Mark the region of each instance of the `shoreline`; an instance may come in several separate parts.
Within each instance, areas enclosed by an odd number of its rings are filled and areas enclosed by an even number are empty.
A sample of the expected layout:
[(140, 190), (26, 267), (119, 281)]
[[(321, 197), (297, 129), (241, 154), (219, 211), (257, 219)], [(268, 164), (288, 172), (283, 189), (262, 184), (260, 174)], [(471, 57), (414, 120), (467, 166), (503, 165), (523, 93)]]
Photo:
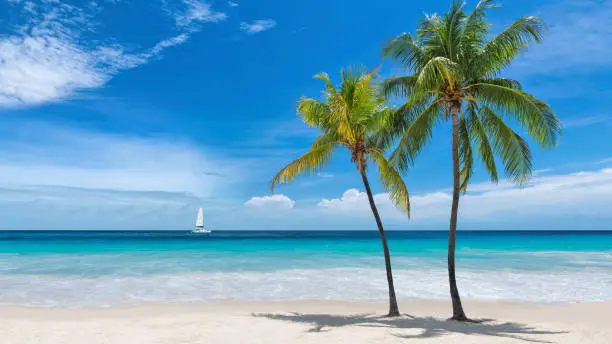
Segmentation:
[(450, 315), (450, 301), (432, 300), (400, 300), (400, 309), (403, 315), (399, 318), (385, 318), (387, 303), (314, 300), (304, 301), (235, 301), (180, 303), (172, 304), (148, 303), (139, 305), (102, 308), (63, 309), (22, 306), (0, 306), (3, 320), (0, 324), (0, 343), (22, 344), (37, 343), (51, 344), (104, 343), (124, 343), (127, 337), (130, 343), (281, 343), (405, 343), (407, 339), (418, 339), (419, 343), (454, 343), (461, 340), (470, 343), (515, 343), (519, 342), (586, 343), (612, 343), (612, 330), (608, 325), (612, 312), (612, 301), (590, 302), (559, 305), (543, 305), (517, 302), (465, 301), (464, 306), (469, 316), (486, 321), (478, 324), (458, 323), (446, 320)]
[[(328, 305), (333, 309), (350, 309), (354, 307), (360, 309), (384, 309), (389, 304), (378, 299), (369, 300), (335, 299), (299, 299), (291, 300), (281, 299), (277, 300), (222, 299), (218, 300), (168, 301), (137, 301), (130, 303), (121, 303), (98, 306), (54, 306), (48, 305), (0, 303), (0, 310), (18, 312), (77, 312), (81, 311), (91, 313), (117, 310), (126, 312), (143, 309), (153, 309), (159, 311), (172, 311), (178, 309), (190, 311), (196, 311), (204, 309), (218, 309), (223, 310), (250, 307), (258, 309), (266, 309), (276, 305), (281, 307), (294, 306), (300, 309), (308, 309), (312, 307), (323, 308)], [(585, 305), (592, 305), (609, 304), (612, 308), (612, 300), (605, 300), (549, 303), (525, 300), (489, 299), (477, 299), (462, 297), (462, 303), (479, 307), (497, 306), (504, 307), (560, 308), (569, 307), (585, 307)], [(436, 309), (451, 305), (451, 301), (438, 298), (400, 298), (398, 301), (400, 308), (413, 305), (419, 308), (423, 307)]]

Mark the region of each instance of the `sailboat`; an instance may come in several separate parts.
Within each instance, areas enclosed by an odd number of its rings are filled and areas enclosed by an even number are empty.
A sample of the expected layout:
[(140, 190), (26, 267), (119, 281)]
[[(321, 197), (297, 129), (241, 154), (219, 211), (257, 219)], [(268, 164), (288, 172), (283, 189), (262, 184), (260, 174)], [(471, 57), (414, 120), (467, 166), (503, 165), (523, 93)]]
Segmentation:
[(204, 228), (203, 212), (203, 208), (201, 207), (200, 207), (197, 214), (195, 228), (192, 232), (195, 233), (209, 233), (212, 231), (211, 230)]

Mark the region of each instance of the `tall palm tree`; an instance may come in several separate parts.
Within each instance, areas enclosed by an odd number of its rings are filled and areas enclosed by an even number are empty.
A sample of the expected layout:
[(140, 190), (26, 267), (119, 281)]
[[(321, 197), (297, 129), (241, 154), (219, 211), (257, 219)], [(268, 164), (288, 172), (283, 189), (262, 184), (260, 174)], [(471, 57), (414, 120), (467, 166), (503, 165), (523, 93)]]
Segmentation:
[[(495, 35), (491, 35), (486, 17), (487, 11), (498, 6), (491, 0), (481, 0), (471, 14), (465, 14), (463, 1), (453, 0), (448, 12), (441, 16), (427, 16), (420, 21), (415, 35), (403, 34), (389, 41), (384, 50), (385, 57), (391, 57), (402, 63), (412, 75), (393, 77), (384, 81), (383, 86), (385, 95), (406, 97), (407, 101), (398, 111), (394, 121), (397, 147), (390, 158), (401, 170), (413, 163), (417, 153), (431, 138), (433, 128), (438, 122), (450, 120), (452, 128), (453, 190), (448, 245), (448, 272), (453, 311), (452, 319), (462, 321), (468, 320), (463, 309), (455, 277), (455, 250), (457, 219), (460, 193), (465, 193), (473, 171), (474, 154), (480, 158), (492, 181), (497, 182), (499, 178), (495, 155), (499, 157), (507, 175), (519, 185), (524, 185), (532, 175), (531, 151), (528, 144), (506, 121), (513, 120), (538, 144), (546, 148), (555, 147), (561, 132), (561, 125), (550, 106), (524, 90), (519, 81), (499, 76), (502, 71), (533, 42), (541, 42), (544, 23), (537, 17), (522, 17)], [(385, 144), (394, 142), (388, 137)]]
[(367, 176), (367, 166), (370, 161), (378, 168), (380, 181), (396, 206), (409, 215), (410, 207), (408, 190), (398, 171), (383, 154), (383, 149), (377, 144), (376, 135), (384, 130), (393, 110), (385, 105), (385, 100), (381, 93), (376, 72), (367, 73), (360, 69), (341, 69), (342, 81), (338, 88), (332, 84), (327, 74), (323, 73), (314, 76), (325, 83), (324, 99), (320, 100), (303, 97), (299, 100), (297, 112), (307, 124), (321, 131), (321, 135), (314, 141), (309, 151), (286, 166), (271, 180), (272, 192), (276, 184), (292, 182), (298, 175), (316, 173), (324, 167), (338, 148), (345, 147), (351, 154), (351, 159), (361, 176), (380, 235), (384, 254), (389, 295), (389, 316), (400, 316), (394, 288), (390, 256), (384, 229), (374, 199)]

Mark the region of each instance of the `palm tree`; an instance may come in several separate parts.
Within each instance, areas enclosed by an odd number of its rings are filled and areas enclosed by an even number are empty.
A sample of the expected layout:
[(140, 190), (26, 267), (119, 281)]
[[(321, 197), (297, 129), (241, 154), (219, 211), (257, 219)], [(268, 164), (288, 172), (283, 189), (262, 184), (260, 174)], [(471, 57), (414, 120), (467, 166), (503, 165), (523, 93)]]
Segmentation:
[(375, 137), (378, 133), (383, 132), (393, 110), (385, 105), (385, 100), (381, 93), (376, 72), (366, 73), (361, 68), (355, 69), (341, 70), (342, 81), (338, 88), (332, 84), (327, 74), (321, 73), (314, 76), (325, 83), (324, 100), (319, 100), (303, 97), (299, 100), (297, 112), (307, 124), (320, 130), (321, 134), (311, 146), (309, 151), (286, 166), (271, 180), (272, 192), (276, 184), (291, 183), (299, 174), (311, 174), (320, 171), (330, 160), (334, 152), (342, 146), (351, 153), (351, 159), (360, 174), (366, 190), (370, 206), (380, 233), (384, 254), (389, 294), (389, 316), (400, 316), (394, 288), (390, 255), (382, 222), (377, 209), (367, 176), (367, 166), (369, 161), (377, 166), (381, 183), (396, 206), (409, 215), (410, 207), (408, 190), (398, 171), (385, 156)]
[[(386, 96), (400, 96), (408, 99), (400, 108), (394, 120), (397, 147), (390, 159), (401, 171), (413, 163), (417, 152), (431, 139), (433, 126), (442, 121), (452, 121), (453, 192), (448, 243), (448, 272), (454, 320), (467, 321), (455, 279), (455, 250), (457, 219), (460, 193), (465, 193), (473, 171), (474, 154), (479, 156), (493, 183), (499, 180), (495, 154), (499, 157), (507, 175), (517, 184), (523, 185), (531, 178), (532, 169), (531, 152), (528, 144), (506, 121), (513, 120), (537, 143), (545, 148), (555, 147), (561, 132), (561, 125), (550, 106), (525, 91), (517, 80), (501, 77), (500, 73), (533, 42), (541, 42), (544, 23), (537, 17), (525, 17), (518, 19), (496, 35), (491, 35), (486, 17), (487, 11), (498, 6), (491, 0), (481, 0), (471, 14), (465, 14), (463, 2), (454, 0), (448, 12), (441, 16), (427, 16), (420, 21), (415, 35), (403, 34), (389, 41), (384, 50), (384, 56), (393, 58), (402, 63), (411, 75), (388, 78), (382, 85)], [(394, 141), (388, 137), (384, 142), (387, 146)]]

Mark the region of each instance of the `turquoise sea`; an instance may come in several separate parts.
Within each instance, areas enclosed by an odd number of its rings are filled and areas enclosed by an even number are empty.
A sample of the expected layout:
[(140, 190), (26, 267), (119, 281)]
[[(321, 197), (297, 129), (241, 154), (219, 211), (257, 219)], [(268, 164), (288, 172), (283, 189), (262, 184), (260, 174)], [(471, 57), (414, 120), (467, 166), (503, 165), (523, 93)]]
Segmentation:
[[(0, 231), (0, 304), (58, 307), (101, 307), (148, 302), (180, 302), (234, 300), (283, 300), (316, 299), (382, 301), (386, 300), (386, 282), (380, 240), (377, 231), (217, 231), (207, 235), (173, 231), (138, 232), (134, 231)], [(457, 265), (459, 287), (465, 299), (506, 300), (548, 303), (612, 300), (612, 231), (460, 231), (458, 235)], [(443, 231), (389, 231), (388, 235), (398, 296), (402, 298), (446, 299), (448, 294), (446, 271), (447, 232)]]

